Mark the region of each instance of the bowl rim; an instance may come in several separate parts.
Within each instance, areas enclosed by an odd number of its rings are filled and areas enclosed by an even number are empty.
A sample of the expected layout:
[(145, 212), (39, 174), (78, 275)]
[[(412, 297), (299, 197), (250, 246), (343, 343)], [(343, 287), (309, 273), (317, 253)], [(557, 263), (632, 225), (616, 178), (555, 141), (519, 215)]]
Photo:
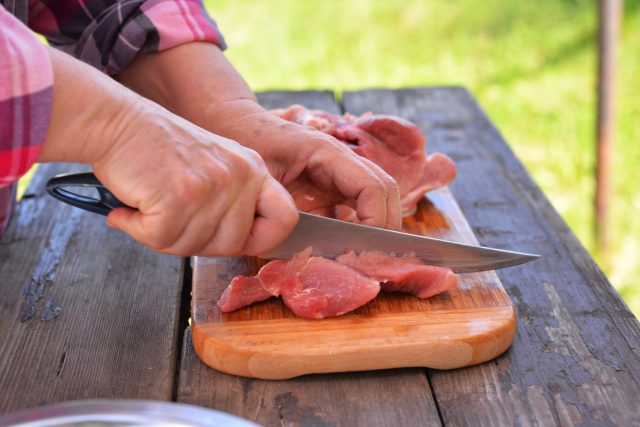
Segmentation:
[(259, 425), (243, 418), (220, 411), (188, 404), (164, 401), (129, 399), (93, 399), (89, 400), (73, 400), (40, 407), (36, 407), (9, 414), (0, 415), (0, 425), (10, 427), (51, 427), (86, 422), (105, 422), (114, 425), (118, 423), (134, 425), (148, 425), (152, 422), (156, 425), (171, 425), (188, 427), (215, 426), (242, 427), (255, 427)]

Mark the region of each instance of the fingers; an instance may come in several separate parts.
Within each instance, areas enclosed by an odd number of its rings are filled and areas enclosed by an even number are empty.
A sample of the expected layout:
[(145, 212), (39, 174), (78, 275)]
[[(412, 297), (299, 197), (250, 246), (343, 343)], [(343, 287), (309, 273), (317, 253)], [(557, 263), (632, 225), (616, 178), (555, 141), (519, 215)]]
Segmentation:
[(401, 230), (402, 222), (402, 211), (400, 201), (400, 194), (399, 187), (395, 180), (381, 168), (370, 160), (364, 158), (360, 158), (361, 161), (365, 162), (374, 172), (383, 183), (386, 188), (386, 221), (385, 228), (396, 230)]
[(145, 235), (144, 231), (143, 220), (144, 215), (142, 215), (140, 211), (129, 208), (117, 208), (109, 213), (106, 220), (106, 224), (110, 227), (120, 230), (134, 238), (137, 241), (142, 243), (141, 239)]
[[(224, 192), (220, 191), (226, 181), (226, 171), (220, 167), (216, 174), (208, 177), (187, 171), (162, 174), (162, 180), (148, 173), (141, 177), (135, 177), (142, 183), (135, 186), (133, 192), (138, 194), (129, 200), (130, 195), (124, 194), (123, 200), (139, 209), (120, 208), (111, 212), (107, 218), (107, 224), (132, 236), (135, 240), (156, 251), (180, 255), (192, 254), (194, 250), (202, 246), (207, 235), (202, 232), (198, 232), (197, 228), (208, 229), (211, 224), (216, 225), (229, 202), (227, 195), (234, 192)], [(213, 203), (214, 209), (205, 209)]]
[[(344, 144), (333, 137), (318, 130), (311, 130), (302, 126), (279, 126), (277, 143), (269, 146), (271, 162), (277, 165), (283, 164), (287, 167), (271, 168), (277, 171), (276, 176), (291, 190), (300, 179), (310, 178), (314, 185), (319, 189), (323, 196), (319, 199), (313, 192), (305, 195), (303, 191), (295, 197), (299, 209), (306, 212), (326, 207), (322, 200), (328, 201), (333, 205), (349, 200), (355, 202), (358, 221), (369, 225), (400, 230), (402, 213), (398, 186), (394, 179), (381, 168), (367, 159), (359, 156)], [(306, 200), (303, 196), (313, 196)], [(276, 151), (273, 147), (279, 147)]]
[(107, 218), (107, 224), (128, 234), (141, 243), (158, 252), (182, 256), (231, 256), (243, 254), (255, 255), (266, 252), (285, 239), (297, 222), (298, 216), (296, 207), (289, 193), (273, 178), (265, 174), (256, 182), (247, 182), (234, 194), (238, 195), (227, 204), (221, 202), (219, 197), (211, 197), (194, 213), (181, 222), (179, 213), (169, 212), (156, 214), (146, 213), (134, 209), (120, 208), (111, 212)]
[(210, 236), (205, 244), (193, 252), (197, 255), (204, 256), (234, 256), (242, 254), (254, 222), (255, 208), (255, 197), (243, 197), (239, 199), (226, 211), (224, 215), (214, 228), (204, 229), (198, 227), (194, 227), (194, 232), (199, 232)]
[[(293, 229), (298, 220), (298, 215), (296, 207), (289, 193), (274, 179), (270, 175), (265, 175), (262, 184), (255, 192), (246, 188), (230, 207), (226, 211), (208, 241), (194, 253), (203, 256), (230, 256), (243, 254), (256, 255), (264, 253), (271, 249), (284, 240)], [(200, 229), (201, 234), (209, 231)], [(194, 230), (198, 230), (197, 225)]]
[(309, 160), (310, 177), (320, 188), (326, 191), (337, 191), (349, 199), (356, 200), (356, 214), (360, 222), (366, 225), (395, 229), (400, 229), (402, 219), (398, 186), (394, 179), (379, 167), (368, 160), (360, 157), (345, 147), (332, 144), (325, 144), (325, 150), (320, 150), (311, 156)]
[(290, 194), (274, 179), (269, 177), (265, 182), (257, 200), (256, 207), (256, 216), (250, 234), (244, 247), (243, 252), (249, 255), (258, 255), (263, 254), (275, 247), (285, 239), (293, 229), (297, 223), (299, 218), (297, 209)]

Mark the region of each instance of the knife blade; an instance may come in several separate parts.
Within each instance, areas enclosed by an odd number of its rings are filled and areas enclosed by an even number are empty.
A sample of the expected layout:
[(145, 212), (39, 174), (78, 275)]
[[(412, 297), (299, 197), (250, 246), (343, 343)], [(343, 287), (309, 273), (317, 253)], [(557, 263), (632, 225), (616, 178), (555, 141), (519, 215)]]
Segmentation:
[(471, 245), (351, 223), (301, 212), (299, 222), (292, 232), (280, 245), (263, 255), (266, 258), (291, 259), (299, 252), (310, 246), (313, 248), (313, 255), (332, 259), (350, 249), (357, 252), (377, 250), (397, 254), (411, 254), (429, 265), (447, 267), (458, 273), (466, 273), (497, 269), (521, 264), (541, 258), (537, 255)]
[[(457, 273), (463, 273), (497, 269), (529, 262), (541, 256), (537, 255), (471, 245), (366, 226), (300, 212), (300, 219), (293, 231), (279, 246), (263, 255), (266, 258), (291, 259), (299, 252), (310, 246), (314, 249), (312, 254), (332, 259), (350, 249), (357, 252), (377, 250), (398, 255), (405, 254), (412, 254), (429, 265), (448, 267)], [(61, 175), (51, 178), (46, 185), (47, 192), (61, 201), (97, 214), (106, 215), (113, 209), (126, 205), (119, 200), (91, 173)], [(98, 190), (99, 200), (69, 191), (74, 187), (90, 187)]]

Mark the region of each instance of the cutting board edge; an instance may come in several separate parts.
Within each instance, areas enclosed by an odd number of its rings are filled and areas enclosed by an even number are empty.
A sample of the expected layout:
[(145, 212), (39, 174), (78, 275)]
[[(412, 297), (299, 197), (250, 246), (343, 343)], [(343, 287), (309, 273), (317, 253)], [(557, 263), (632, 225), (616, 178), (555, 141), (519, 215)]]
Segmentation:
[(512, 305), (494, 308), (503, 310), (503, 315), (493, 318), (493, 328), (468, 334), (460, 338), (446, 340), (434, 339), (412, 344), (398, 342), (382, 350), (379, 344), (370, 346), (363, 345), (342, 351), (327, 353), (320, 349), (314, 352), (311, 345), (314, 338), (309, 336), (310, 342), (300, 341), (297, 347), (287, 347), (283, 350), (268, 352), (260, 345), (253, 349), (250, 345), (239, 345), (227, 336), (218, 337), (215, 333), (215, 323), (193, 323), (192, 328), (193, 346), (198, 357), (208, 366), (222, 372), (239, 376), (269, 380), (283, 380), (309, 374), (387, 369), (409, 367), (420, 367), (444, 370), (476, 365), (495, 358), (504, 353), (512, 344), (517, 329), (516, 312)]

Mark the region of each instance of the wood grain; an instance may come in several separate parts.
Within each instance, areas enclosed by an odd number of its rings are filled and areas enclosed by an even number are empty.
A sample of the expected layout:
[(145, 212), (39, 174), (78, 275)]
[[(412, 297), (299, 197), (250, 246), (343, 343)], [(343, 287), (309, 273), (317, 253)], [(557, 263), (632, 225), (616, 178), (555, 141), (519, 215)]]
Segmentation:
[(429, 149), (441, 151), (453, 156), (460, 173), (451, 188), (481, 244), (542, 254), (544, 259), (529, 264), (497, 271), (517, 308), (519, 321), (518, 331), (511, 350), (494, 362), (454, 371), (429, 371), (430, 381), (444, 424), (461, 425), (640, 425), (639, 397), (640, 393), (640, 324), (516, 158), (504, 140), (468, 92), (462, 88), (425, 88), (394, 91), (385, 90), (345, 93), (344, 108), (354, 113), (369, 111), (397, 114), (418, 124), (427, 132)]
[[(180, 368), (180, 381), (178, 391), (178, 401), (209, 407), (228, 412), (250, 419), (267, 426), (292, 426), (296, 425), (317, 426), (394, 425), (439, 425), (440, 421), (435, 403), (431, 394), (424, 369), (396, 369), (392, 370), (304, 376), (284, 381), (265, 381), (225, 374), (208, 367), (197, 358), (190, 343), (190, 334), (186, 334)], [(332, 93), (311, 91), (307, 92), (271, 92), (259, 94), (260, 103), (270, 108), (283, 107), (296, 103), (329, 111), (340, 112)]]
[(241, 416), (267, 426), (394, 426), (439, 426), (441, 421), (431, 395), (428, 382), (423, 369), (412, 368), (363, 372), (350, 372), (334, 374), (309, 375), (284, 381), (261, 380), (226, 374), (208, 367), (198, 359), (193, 349), (190, 331), (185, 334), (179, 389), (179, 401), (213, 408)]
[(174, 386), (178, 309), (183, 263), (180, 258), (159, 255), (145, 249), (120, 233), (106, 227), (103, 218), (58, 202), (44, 193), (44, 183), (54, 173), (80, 171), (76, 165), (40, 165), (0, 245), (0, 413), (66, 400), (93, 398), (137, 398), (170, 400)]

